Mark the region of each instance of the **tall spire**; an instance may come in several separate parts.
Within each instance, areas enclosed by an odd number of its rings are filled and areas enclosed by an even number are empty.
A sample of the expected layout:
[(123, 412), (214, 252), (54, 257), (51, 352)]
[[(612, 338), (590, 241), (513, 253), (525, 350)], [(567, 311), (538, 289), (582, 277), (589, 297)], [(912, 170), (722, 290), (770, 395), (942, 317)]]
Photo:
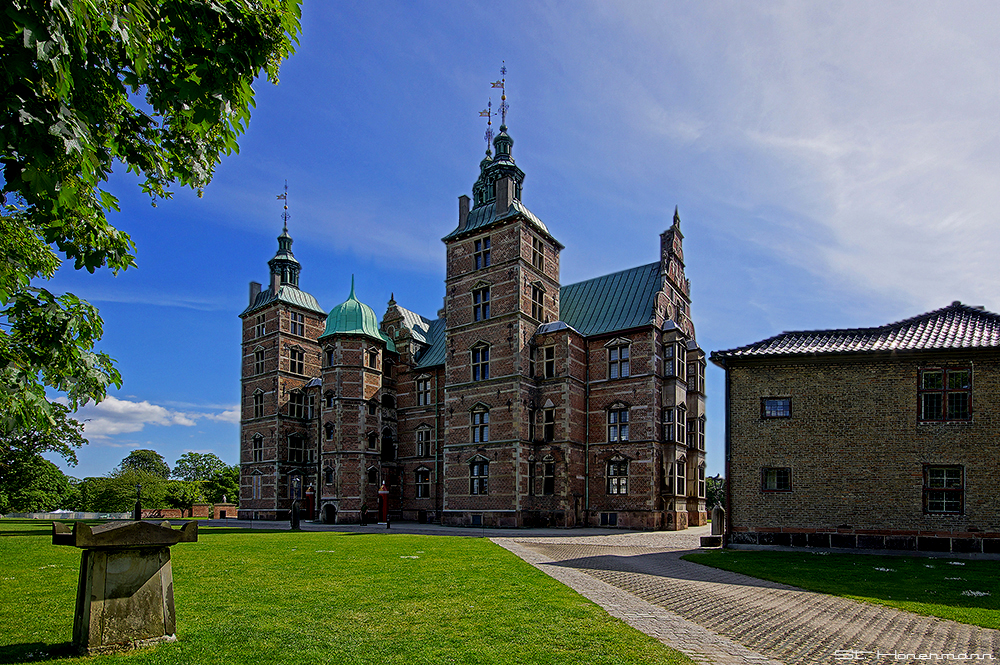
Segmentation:
[(278, 250), (275, 256), (268, 263), (271, 270), (271, 289), (276, 292), (279, 287), (287, 285), (298, 288), (299, 275), (301, 266), (294, 256), (291, 249), (293, 242), (292, 238), (288, 232), (287, 222), (290, 217), (287, 203), (288, 191), (287, 182), (285, 180), (284, 193), (277, 195), (277, 199), (284, 202), (283, 211), (281, 215), (283, 222), (283, 231), (278, 237)]
[(498, 181), (508, 177), (514, 181), (514, 199), (520, 199), (524, 173), (515, 163), (511, 155), (513, 140), (507, 132), (506, 115), (509, 109), (505, 87), (507, 69), (503, 63), (500, 71), (501, 77), (490, 84), (492, 88), (501, 89), (501, 102), (497, 109), (502, 123), (499, 128), (499, 132), (494, 139), (492, 129), (492, 118), (494, 114), (491, 101), (487, 108), (480, 112), (480, 116), (489, 118), (486, 136), (488, 142), (491, 138), (496, 151), (495, 157), (491, 154), (488, 143), (486, 157), (480, 162), (480, 174), (473, 186), (473, 209), (492, 203), (496, 200), (496, 188)]

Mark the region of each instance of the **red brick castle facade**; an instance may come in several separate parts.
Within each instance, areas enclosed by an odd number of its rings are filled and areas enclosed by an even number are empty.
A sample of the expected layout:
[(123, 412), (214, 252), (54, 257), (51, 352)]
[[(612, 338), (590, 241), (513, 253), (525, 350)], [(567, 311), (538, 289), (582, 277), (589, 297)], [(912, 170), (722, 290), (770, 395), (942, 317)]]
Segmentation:
[(473, 187), (473, 197), (460, 196), (458, 226), (443, 239), (448, 252), (444, 308), (428, 319), (390, 300), (382, 320), (351, 291), (348, 299), (328, 313), (298, 283), (300, 269), (286, 228), (279, 237), (268, 289), (251, 281), (249, 304), (242, 317), (241, 517), (287, 520), (293, 501), (300, 500), (308, 517), (343, 523), (358, 522), (365, 507), (373, 518), (379, 508), (381, 487), (392, 518), (505, 527), (606, 525), (647, 529), (678, 529), (705, 523), (704, 354), (695, 341), (678, 215), (661, 237), (658, 262), (561, 287), (558, 262), (563, 246), (520, 199), (524, 174), (511, 157), (512, 140), (502, 125)]

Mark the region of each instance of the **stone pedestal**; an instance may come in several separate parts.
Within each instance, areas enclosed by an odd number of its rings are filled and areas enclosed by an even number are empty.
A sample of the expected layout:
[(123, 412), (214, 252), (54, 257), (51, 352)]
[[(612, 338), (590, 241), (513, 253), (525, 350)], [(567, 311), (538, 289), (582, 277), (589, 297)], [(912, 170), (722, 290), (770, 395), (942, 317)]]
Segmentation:
[(175, 613), (170, 555), (170, 546), (179, 542), (197, 542), (197, 522), (189, 522), (180, 530), (173, 530), (168, 521), (158, 525), (145, 522), (116, 522), (92, 528), (77, 522), (71, 530), (68, 524), (53, 523), (53, 544), (83, 548), (74, 619), (73, 644), (82, 653), (96, 653), (131, 648), (175, 639)]

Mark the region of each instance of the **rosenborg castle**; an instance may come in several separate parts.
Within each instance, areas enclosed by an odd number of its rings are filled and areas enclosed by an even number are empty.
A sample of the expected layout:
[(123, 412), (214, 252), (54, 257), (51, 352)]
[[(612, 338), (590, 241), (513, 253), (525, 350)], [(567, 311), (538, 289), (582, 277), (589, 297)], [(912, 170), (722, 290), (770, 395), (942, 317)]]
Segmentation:
[(504, 124), (479, 168), (471, 196), (459, 196), (457, 226), (444, 238), (447, 260), (444, 308), (428, 317), (391, 300), (381, 318), (355, 295), (355, 284), (343, 284), (348, 299), (327, 311), (300, 284), (300, 269), (286, 225), (271, 261), (269, 284), (250, 283), (249, 304), (242, 313), (241, 518), (288, 519), (297, 500), (304, 518), (347, 524), (374, 518), (385, 505), (391, 519), (502, 527), (602, 525), (644, 529), (681, 529), (706, 523), (704, 353), (695, 340), (678, 214), (659, 238), (659, 261), (568, 285), (560, 283), (558, 225), (551, 229), (522, 203), (523, 172), (512, 159), (512, 140)]

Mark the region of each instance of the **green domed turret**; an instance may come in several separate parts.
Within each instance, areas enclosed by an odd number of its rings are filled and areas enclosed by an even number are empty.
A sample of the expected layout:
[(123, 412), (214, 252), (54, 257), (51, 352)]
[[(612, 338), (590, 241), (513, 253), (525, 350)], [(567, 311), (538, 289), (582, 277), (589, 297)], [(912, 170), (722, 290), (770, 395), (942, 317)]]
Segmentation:
[(355, 293), (353, 276), (352, 278), (351, 291), (348, 299), (343, 303), (333, 308), (328, 315), (324, 332), (320, 339), (333, 335), (358, 335), (384, 342), (389, 350), (395, 351), (393, 342), (380, 331), (378, 319), (374, 311), (368, 306), (357, 299)]

